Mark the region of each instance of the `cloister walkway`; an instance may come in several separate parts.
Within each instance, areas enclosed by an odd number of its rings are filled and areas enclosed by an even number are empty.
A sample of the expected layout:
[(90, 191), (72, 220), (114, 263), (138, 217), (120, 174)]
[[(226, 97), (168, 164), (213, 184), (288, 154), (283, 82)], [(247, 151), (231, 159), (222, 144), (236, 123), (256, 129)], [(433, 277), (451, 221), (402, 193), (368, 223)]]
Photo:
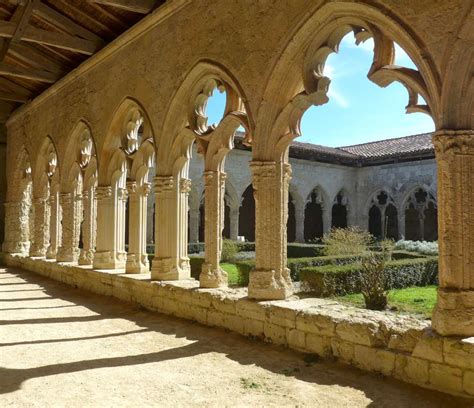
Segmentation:
[(97, 296), (19, 269), (0, 267), (0, 406), (95, 406), (241, 406), (271, 406), (366, 407), (462, 407), (468, 405), (456, 398), (415, 387), (334, 363), (317, 361), (301, 354), (241, 337), (232, 333), (145, 311), (114, 299)]

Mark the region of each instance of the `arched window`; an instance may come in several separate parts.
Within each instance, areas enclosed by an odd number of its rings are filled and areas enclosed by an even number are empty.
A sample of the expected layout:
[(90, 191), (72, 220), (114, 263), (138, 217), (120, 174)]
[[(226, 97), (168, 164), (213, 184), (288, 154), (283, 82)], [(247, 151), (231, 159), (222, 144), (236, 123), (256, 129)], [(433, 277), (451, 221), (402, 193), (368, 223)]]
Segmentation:
[(304, 229), (304, 237), (305, 241), (311, 241), (323, 237), (324, 230), (323, 227), (323, 198), (321, 192), (316, 187), (310, 194), (305, 208)]

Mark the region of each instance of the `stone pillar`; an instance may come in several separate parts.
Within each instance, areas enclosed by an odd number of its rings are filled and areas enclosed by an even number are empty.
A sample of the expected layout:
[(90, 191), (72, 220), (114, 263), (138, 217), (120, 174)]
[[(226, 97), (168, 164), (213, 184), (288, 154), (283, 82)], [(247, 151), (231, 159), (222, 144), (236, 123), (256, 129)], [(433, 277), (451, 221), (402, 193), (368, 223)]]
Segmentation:
[(284, 299), (291, 295), (293, 288), (287, 264), (287, 230), (288, 206), (288, 187), (291, 176), (291, 167), (288, 163), (268, 161), (252, 161), (251, 166), (255, 199), (256, 213), (256, 263), (255, 270), (250, 273), (248, 296), (255, 299), (269, 300)]
[(32, 201), (35, 216), (33, 234), (33, 242), (31, 246), (30, 255), (32, 257), (45, 257), (46, 255), (49, 244), (49, 229), (50, 213), (47, 199), (43, 198), (34, 198)]
[(425, 228), (424, 221), (425, 217), (423, 208), (422, 207), (419, 211), (419, 219), (420, 237), (421, 241), (424, 241), (424, 232)]
[(126, 273), (145, 273), (149, 271), (149, 263), (146, 248), (147, 240), (147, 197), (150, 191), (150, 186), (147, 182), (138, 188), (136, 182), (127, 182), (127, 188), (129, 199), (129, 244), (126, 265)]
[(151, 274), (152, 280), (181, 280), (190, 278), (190, 270), (189, 259), (187, 255), (187, 200), (190, 189), (190, 180), (181, 178), (180, 176), (155, 176), (154, 181), (155, 207), (155, 255), (152, 263)]
[(474, 130), (464, 131), (438, 131), (433, 138), (436, 154), (438, 174), (439, 266), (439, 284), (437, 304), (434, 311), (432, 320), (433, 328), (442, 335), (451, 336), (474, 336), (474, 189), (473, 181), (474, 177)]
[(222, 233), (224, 226), (224, 217), (225, 201), (224, 203), (226, 173), (219, 171), (204, 171), (205, 189), (205, 258), (200, 275), (200, 287), (209, 288), (225, 287), (228, 283), (228, 278), (227, 273), (220, 268), (220, 261), (222, 249)]
[(79, 258), (80, 250), (79, 250), (80, 230), (82, 219), (82, 196), (74, 193), (60, 193), (59, 195), (62, 214), (62, 242), (57, 253), (57, 262), (77, 262)]
[(24, 256), (28, 255), (30, 245), (29, 236), (30, 232), (29, 223), (29, 218), (30, 204), (21, 200), (20, 202), (8, 202), (4, 204), (5, 210), (5, 240), (3, 244), (3, 252), (13, 254), (19, 254)]
[(296, 232), (295, 236), (296, 242), (303, 243), (305, 242), (304, 235), (304, 230), (305, 212), (305, 208), (306, 202), (294, 201), (295, 213)]
[(50, 244), (46, 255), (47, 259), (56, 259), (58, 248), (58, 243), (62, 241), (60, 236), (61, 232), (60, 228), (61, 224), (61, 212), (59, 204), (58, 196), (57, 192), (51, 194), (48, 201), (49, 203), (51, 213), (50, 226)]
[(384, 239), (386, 235), (385, 226), (386, 228), (385, 211), (386, 207), (380, 208), (379, 206), (381, 221), (381, 235), (382, 239)]
[(234, 241), (237, 241), (239, 233), (239, 211), (240, 207), (238, 205), (230, 208), (230, 239)]
[(405, 239), (405, 233), (406, 235), (405, 228), (406, 228), (405, 223), (405, 210), (403, 207), (398, 213), (398, 227), (399, 239)]
[(123, 194), (122, 189), (113, 190), (111, 186), (98, 186), (96, 189), (97, 211), (97, 242), (93, 265), (97, 269), (121, 269), (125, 268), (125, 256), (120, 253), (121, 242), (117, 239), (123, 229), (120, 225), (119, 214), (119, 210), (121, 210), (123, 200)]
[(83, 211), (84, 217), (82, 225), (82, 233), (83, 247), (80, 252), (79, 259), (79, 265), (92, 265), (95, 251), (96, 229), (96, 206), (94, 188), (92, 187), (88, 190), (84, 191), (83, 196)]
[(322, 205), (323, 229), (323, 233), (326, 234), (331, 230), (332, 222), (332, 204), (324, 202)]
[(190, 208), (189, 213), (189, 242), (193, 243), (197, 243), (199, 240), (199, 218), (200, 216), (199, 207), (195, 208)]

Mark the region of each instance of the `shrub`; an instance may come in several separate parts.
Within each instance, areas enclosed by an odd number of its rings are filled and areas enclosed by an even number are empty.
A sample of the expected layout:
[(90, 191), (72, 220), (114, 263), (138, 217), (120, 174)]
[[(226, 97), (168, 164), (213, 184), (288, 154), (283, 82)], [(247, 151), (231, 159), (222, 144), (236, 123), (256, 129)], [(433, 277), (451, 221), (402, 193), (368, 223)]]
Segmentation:
[(380, 249), (382, 253), (385, 260), (391, 260), (392, 256), (392, 254), (395, 248), (395, 244), (394, 240), (385, 238), (386, 239), (381, 240), (379, 244), (380, 245)]
[(362, 259), (361, 264), (361, 272), (359, 276), (361, 292), (367, 309), (374, 310), (384, 310), (386, 307), (388, 302), (387, 297), (387, 281), (385, 271), (385, 264), (388, 257), (389, 251), (382, 247), (382, 254), (371, 253), (371, 255)]
[(432, 256), (438, 255), (438, 242), (418, 241), (401, 240), (395, 243), (395, 249), (400, 250), (419, 253)]
[(205, 251), (205, 244), (202, 242), (197, 242), (195, 243), (188, 243), (188, 254), (198, 254)]
[[(342, 265), (337, 265), (331, 264), (320, 266), (304, 267), (300, 272), (300, 278), (304, 285), (318, 296), (322, 296), (343, 295), (351, 293), (358, 293), (361, 291), (360, 276), (362, 269), (361, 262)], [(438, 261), (437, 257), (429, 257), (425, 258), (395, 260), (386, 262), (385, 269), (386, 289), (399, 289), (411, 286), (424, 286), (437, 284), (438, 272)]]
[(351, 227), (347, 228), (336, 228), (332, 229), (324, 236), (323, 241), (326, 246), (326, 255), (333, 256), (354, 254), (355, 255), (361, 255), (367, 251), (369, 246), (373, 240), (371, 234), (356, 227)]
[(239, 252), (255, 252), (255, 243), (253, 242), (236, 242), (237, 247)]
[(235, 242), (231, 240), (225, 239), (224, 239), (222, 243), (222, 247), (221, 258), (222, 261), (229, 261), (233, 259), (237, 253), (238, 252), (238, 248)]
[(287, 254), (288, 258), (316, 257), (321, 256), (325, 254), (325, 245), (294, 243), (288, 243), (287, 248)]

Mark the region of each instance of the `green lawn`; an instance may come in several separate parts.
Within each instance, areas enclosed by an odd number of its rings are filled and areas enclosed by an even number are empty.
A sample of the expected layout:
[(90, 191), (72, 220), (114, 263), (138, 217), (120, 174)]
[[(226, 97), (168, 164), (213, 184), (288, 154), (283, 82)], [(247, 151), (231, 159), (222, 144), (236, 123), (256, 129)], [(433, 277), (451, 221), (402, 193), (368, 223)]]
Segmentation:
[(228, 278), (229, 286), (240, 286), (241, 282), (240, 281), (240, 275), (238, 269), (236, 265), (231, 263), (221, 263), (220, 265), (223, 270), (228, 273)]
[[(389, 305), (387, 309), (404, 313), (412, 313), (419, 314), (427, 318), (431, 318), (432, 312), (436, 302), (436, 286), (429, 286), (425, 287), (412, 287), (404, 289), (390, 290), (388, 296)], [(340, 302), (348, 303), (360, 307), (365, 307), (363, 297), (361, 294), (352, 294), (335, 298)]]

